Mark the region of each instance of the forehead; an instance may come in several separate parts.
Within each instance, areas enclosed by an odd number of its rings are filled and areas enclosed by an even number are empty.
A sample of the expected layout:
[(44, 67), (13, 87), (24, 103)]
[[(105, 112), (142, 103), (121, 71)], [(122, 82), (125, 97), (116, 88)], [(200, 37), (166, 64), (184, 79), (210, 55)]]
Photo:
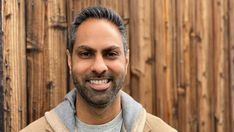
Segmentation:
[(78, 28), (76, 34), (76, 39), (74, 47), (76, 47), (80, 45), (87, 45), (91, 47), (99, 46), (112, 46), (114, 45), (119, 47), (123, 47), (122, 43), (122, 39), (120, 31), (119, 32), (118, 27), (111, 22), (107, 20), (103, 19), (97, 19), (91, 18), (93, 19), (88, 19), (83, 22)]

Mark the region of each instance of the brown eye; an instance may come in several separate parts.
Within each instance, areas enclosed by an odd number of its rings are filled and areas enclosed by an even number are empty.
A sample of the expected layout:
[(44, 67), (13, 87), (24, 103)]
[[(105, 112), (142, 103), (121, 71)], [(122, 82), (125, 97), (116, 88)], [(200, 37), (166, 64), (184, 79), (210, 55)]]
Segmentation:
[(105, 57), (112, 59), (114, 59), (118, 57), (119, 55), (119, 53), (117, 52), (107, 52), (105, 55)]
[(79, 51), (79, 56), (80, 58), (84, 58), (84, 59), (92, 57), (93, 55), (91, 52), (87, 51), (81, 51), (80, 53)]

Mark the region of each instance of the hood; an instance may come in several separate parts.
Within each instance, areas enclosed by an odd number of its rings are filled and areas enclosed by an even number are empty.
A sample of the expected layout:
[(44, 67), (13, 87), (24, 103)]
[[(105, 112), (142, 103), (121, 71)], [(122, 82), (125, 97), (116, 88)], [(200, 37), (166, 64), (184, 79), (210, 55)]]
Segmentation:
[[(144, 123), (146, 119), (146, 112), (142, 105), (137, 102), (131, 97), (129, 95), (122, 91), (120, 91), (121, 97), (122, 112), (123, 116), (123, 120), (124, 124), (122, 128), (122, 131), (128, 131), (126, 132), (134, 131), (138, 131), (143, 130)], [(76, 129), (76, 107), (75, 109), (77, 91), (78, 90), (74, 89), (68, 93), (65, 97), (64, 101), (52, 110), (55, 114), (63, 125), (71, 132), (75, 131)], [(53, 121), (48, 121), (48, 122), (52, 127), (54, 130), (53, 126), (56, 127), (56, 126)]]

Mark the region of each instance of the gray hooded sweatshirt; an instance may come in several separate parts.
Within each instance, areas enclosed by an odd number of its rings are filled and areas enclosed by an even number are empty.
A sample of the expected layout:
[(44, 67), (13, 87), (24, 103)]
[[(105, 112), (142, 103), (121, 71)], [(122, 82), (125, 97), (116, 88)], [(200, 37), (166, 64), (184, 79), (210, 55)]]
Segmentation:
[[(32, 123), (22, 130), (20, 131), (23, 132), (32, 132), (30, 131), (37, 132), (76, 132), (80, 130), (77, 130), (76, 121), (76, 111), (75, 104), (77, 93), (77, 91), (78, 90), (74, 89), (68, 93), (65, 98), (63, 102), (50, 111), (45, 113), (45, 116), (44, 116), (37, 120)], [(121, 128), (121, 132), (176, 132), (176, 130), (171, 127), (164, 122), (159, 118), (148, 113), (146, 111), (142, 106), (142, 105), (137, 102), (131, 97), (129, 95), (122, 91), (120, 91), (121, 99), (122, 110), (123, 124)]]

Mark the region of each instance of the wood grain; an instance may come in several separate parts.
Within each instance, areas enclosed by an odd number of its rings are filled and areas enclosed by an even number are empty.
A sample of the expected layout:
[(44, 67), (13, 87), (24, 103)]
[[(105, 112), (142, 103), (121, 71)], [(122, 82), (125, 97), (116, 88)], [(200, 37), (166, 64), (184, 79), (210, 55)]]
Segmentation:
[(24, 0), (10, 0), (8, 1), (4, 1), (3, 16), (3, 23), (4, 39), (3, 37), (4, 45), (3, 53), (4, 69), (4, 108), (4, 130), (11, 132), (18, 132), (21, 128), (26, 126), (27, 122), (26, 111), (27, 106), (26, 97), (26, 56), (25, 52), (26, 48), (25, 31), (25, 10), (24, 6), (25, 2)]
[(143, 105), (147, 111), (161, 118), (181, 132), (234, 132), (234, 126), (234, 23), (234, 4), (233, 0), (182, 0), (178, 1), (168, 0), (61, 0), (28, 1), (20, 0), (8, 0), (3, 2), (2, 22), (3, 30), (3, 71), (4, 117), (5, 131), (10, 132), (17, 131), (29, 123), (44, 115), (44, 112), (51, 109), (63, 100), (65, 94), (74, 87), (67, 68), (65, 51), (68, 40), (69, 26), (75, 16), (83, 8), (94, 5), (100, 5), (112, 8), (118, 12), (123, 19), (128, 31), (128, 41), (130, 52), (130, 61), (128, 69), (128, 73), (123, 90), (129, 94)]

